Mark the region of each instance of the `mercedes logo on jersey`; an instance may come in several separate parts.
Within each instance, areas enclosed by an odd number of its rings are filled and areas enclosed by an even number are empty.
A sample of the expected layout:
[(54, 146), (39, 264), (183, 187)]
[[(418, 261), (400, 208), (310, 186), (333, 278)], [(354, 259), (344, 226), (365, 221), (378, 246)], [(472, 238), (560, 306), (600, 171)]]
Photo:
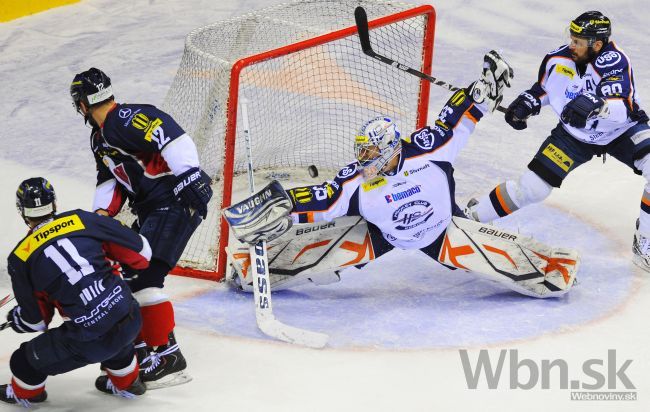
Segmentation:
[(408, 230), (418, 226), (424, 223), (435, 214), (434, 213), (433, 209), (428, 201), (422, 200), (413, 200), (401, 206), (392, 214), (392, 221), (398, 224), (394, 227), (398, 230)]

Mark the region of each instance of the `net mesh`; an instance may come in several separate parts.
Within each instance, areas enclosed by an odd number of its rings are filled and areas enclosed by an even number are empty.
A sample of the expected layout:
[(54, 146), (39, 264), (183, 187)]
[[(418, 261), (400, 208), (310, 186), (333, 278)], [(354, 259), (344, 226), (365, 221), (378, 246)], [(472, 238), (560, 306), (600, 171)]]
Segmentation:
[[(186, 248), (179, 265), (205, 270), (216, 270), (220, 219), (225, 180), (233, 178), (224, 169), (224, 139), (228, 126), (228, 110), (231, 81), (238, 82), (237, 95), (239, 104), (246, 102), (248, 109), (255, 173), (266, 173), (270, 170), (297, 169), (315, 165), (321, 170), (335, 170), (353, 160), (353, 138), (361, 124), (371, 117), (384, 114), (394, 117), (402, 131), (412, 131), (416, 125), (420, 86), (418, 78), (372, 59), (363, 54), (356, 34), (302, 49), (296, 43), (354, 26), (354, 8), (360, 5), (366, 9), (369, 20), (395, 14), (414, 7), (412, 5), (383, 1), (335, 0), (302, 0), (276, 6), (194, 30), (188, 35), (181, 64), (163, 106), (193, 138), (198, 148), (202, 167), (213, 177), (214, 196), (211, 202), (209, 218), (201, 225)], [(426, 15), (420, 15), (370, 30), (374, 48), (412, 67), (422, 67)], [(235, 175), (244, 172), (247, 164), (240, 109), (230, 123), (236, 120), (234, 170)], [(231, 79), (232, 66), (240, 59), (281, 48), (281, 53), (268, 53), (268, 57), (243, 68), (236, 79)]]

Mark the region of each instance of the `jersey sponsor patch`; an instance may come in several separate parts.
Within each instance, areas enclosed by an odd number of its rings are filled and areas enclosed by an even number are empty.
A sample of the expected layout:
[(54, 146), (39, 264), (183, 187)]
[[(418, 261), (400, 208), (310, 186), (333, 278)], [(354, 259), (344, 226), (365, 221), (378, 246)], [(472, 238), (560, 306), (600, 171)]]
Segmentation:
[(417, 185), (413, 187), (400, 192), (394, 193), (388, 194), (390, 195), (385, 195), (385, 199), (387, 203), (391, 203), (391, 202), (405, 199), (413, 195), (421, 192), (420, 185)]
[(289, 192), (292, 197), (296, 203), (305, 204), (311, 202), (314, 196), (310, 188), (306, 187), (299, 187), (290, 190)]
[(435, 141), (435, 137), (429, 128), (425, 128), (415, 133), (411, 137), (413, 142), (419, 147), (425, 150), (429, 150), (433, 148)]
[(414, 200), (401, 206), (393, 213), (392, 218), (393, 222), (398, 223), (395, 227), (398, 230), (408, 230), (425, 223), (434, 215), (433, 209), (428, 201), (422, 200)]
[(119, 117), (123, 119), (126, 119), (131, 115), (132, 111), (130, 108), (121, 108), (118, 113)]
[(73, 232), (86, 229), (78, 215), (75, 214), (57, 219), (47, 224), (25, 238), (14, 251), (15, 255), (24, 262), (30, 257), (32, 253), (49, 240)]
[(377, 188), (383, 186), (387, 183), (387, 179), (386, 178), (382, 176), (378, 176), (362, 184), (362, 189), (363, 187), (364, 192), (367, 192)]
[(421, 171), (425, 170), (431, 166), (431, 163), (425, 163), (424, 165), (417, 168), (406, 171), (406, 170), (403, 172), (404, 176), (408, 176), (411, 174), (417, 173)]
[(555, 71), (560, 74), (568, 77), (571, 79), (573, 79), (575, 75), (576, 74), (574, 70), (566, 66), (558, 64), (556, 67)]
[(543, 155), (550, 159), (554, 163), (564, 171), (567, 173), (572, 166), (574, 162), (574, 160), (561, 150), (554, 145), (550, 144), (542, 151)]
[(355, 174), (357, 170), (357, 168), (356, 164), (353, 164), (353, 165), (345, 167), (338, 172), (337, 177), (344, 179)]
[(599, 56), (596, 60), (595, 66), (599, 68), (604, 68), (613, 66), (617, 64), (621, 61), (621, 56), (619, 52), (613, 51), (608, 51)]

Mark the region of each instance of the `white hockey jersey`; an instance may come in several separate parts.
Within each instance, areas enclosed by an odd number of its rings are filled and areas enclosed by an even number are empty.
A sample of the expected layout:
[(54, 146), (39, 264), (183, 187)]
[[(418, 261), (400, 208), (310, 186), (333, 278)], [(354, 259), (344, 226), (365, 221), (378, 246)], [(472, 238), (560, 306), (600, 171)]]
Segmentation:
[(424, 127), (402, 140), (402, 150), (398, 166), (392, 175), (381, 176), (365, 181), (356, 161), (341, 169), (335, 178), (319, 186), (300, 187), (287, 190), (294, 203), (293, 218), (296, 223), (330, 220), (343, 215), (360, 215), (380, 229), (385, 239), (393, 246), (404, 249), (419, 249), (430, 245), (445, 231), (454, 213), (459, 215), (460, 211), (454, 200), (453, 163), (458, 153), (466, 143), (476, 124), (486, 111), (485, 107), (478, 107), (461, 91), (452, 96), (433, 127)]
[(591, 144), (606, 145), (637, 123), (640, 106), (638, 95), (635, 86), (633, 72), (630, 61), (623, 51), (616, 46), (613, 41), (603, 48), (595, 59), (587, 64), (583, 74), (571, 58), (571, 52), (567, 44), (546, 55), (540, 67), (538, 80), (528, 92), (540, 99), (543, 105), (550, 105), (559, 117), (567, 103), (579, 95), (588, 91), (608, 100), (609, 114), (606, 118), (596, 118), (588, 121), (585, 129), (578, 129), (562, 122), (564, 129), (576, 139)]

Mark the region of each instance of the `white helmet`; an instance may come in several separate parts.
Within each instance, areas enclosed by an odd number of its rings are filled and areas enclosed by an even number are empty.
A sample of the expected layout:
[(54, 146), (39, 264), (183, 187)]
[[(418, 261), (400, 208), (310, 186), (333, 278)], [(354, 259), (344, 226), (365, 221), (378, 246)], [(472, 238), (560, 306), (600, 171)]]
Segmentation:
[(387, 164), (401, 152), (401, 144), (400, 133), (394, 121), (390, 118), (386, 116), (378, 116), (367, 121), (361, 128), (355, 139), (355, 155), (360, 165), (366, 179), (370, 179), (378, 175)]

